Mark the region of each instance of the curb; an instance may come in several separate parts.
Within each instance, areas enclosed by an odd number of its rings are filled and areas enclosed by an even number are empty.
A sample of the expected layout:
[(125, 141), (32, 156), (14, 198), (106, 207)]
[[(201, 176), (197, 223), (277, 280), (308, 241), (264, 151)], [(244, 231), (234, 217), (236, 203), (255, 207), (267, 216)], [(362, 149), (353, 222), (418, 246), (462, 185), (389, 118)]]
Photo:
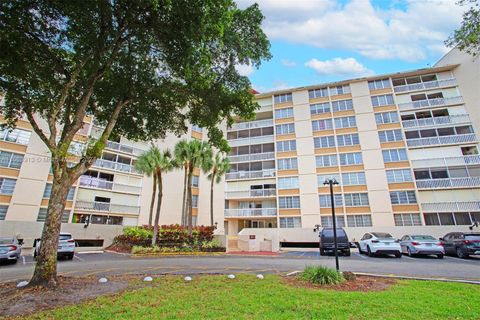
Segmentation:
[(376, 274), (357, 272), (352, 272), (356, 275), (361, 276), (366, 276), (383, 278), (387, 278), (402, 279), (408, 280), (429, 281), (449, 282), (454, 283), (464, 283), (471, 284), (480, 285), (480, 280), (455, 279), (443, 278), (437, 278), (409, 276), (405, 276), (392, 274), (384, 275), (380, 274)]
[(164, 253), (144, 254), (130, 254), (131, 258), (156, 257), (163, 257), (167, 256), (172, 257), (180, 257), (188, 256), (192, 257), (199, 256), (222, 256), (226, 255), (225, 252), (220, 252), (216, 253), (212, 252), (187, 252), (185, 253)]

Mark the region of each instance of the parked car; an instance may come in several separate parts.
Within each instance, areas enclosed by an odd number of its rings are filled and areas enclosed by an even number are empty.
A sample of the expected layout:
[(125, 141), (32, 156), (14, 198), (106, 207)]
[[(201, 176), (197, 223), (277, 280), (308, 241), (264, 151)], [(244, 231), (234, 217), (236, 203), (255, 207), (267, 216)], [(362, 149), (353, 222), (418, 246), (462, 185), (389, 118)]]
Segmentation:
[(447, 234), (442, 238), (440, 240), (444, 248), (446, 254), (451, 255), (455, 255), (460, 258), (467, 258), (471, 255), (480, 255), (480, 232), (453, 232)]
[(401, 258), (402, 256), (401, 249), (399, 241), (394, 238), (388, 233), (374, 232), (366, 233), (362, 238), (359, 243), (359, 251), (361, 254), (365, 253), (371, 256), (379, 254), (387, 254), (395, 255), (396, 258)]
[(432, 236), (428, 235), (406, 235), (401, 238), (400, 242), (402, 253), (409, 255), (407, 256), (422, 255), (436, 255), (440, 259), (442, 259), (444, 255), (444, 249), (441, 243), (437, 239)]
[(0, 260), (5, 261), (10, 261), (14, 263), (16, 263), (17, 262), (21, 255), (21, 244), (17, 238), (15, 237), (4, 237), (0, 238)]
[[(320, 255), (324, 255), (328, 252), (335, 252), (334, 241), (334, 237), (333, 228), (323, 228), (320, 232), (319, 236), (320, 238)], [(336, 228), (337, 238), (337, 251), (341, 252), (346, 256), (350, 256), (350, 243), (347, 235), (343, 228)]]
[[(59, 242), (57, 252), (57, 257), (60, 258), (67, 258), (68, 260), (72, 260), (74, 256), (75, 245), (75, 241), (70, 233), (61, 233), (59, 236)], [(41, 244), (41, 240), (37, 238), (34, 242), (34, 258), (36, 258), (39, 253), (40, 248)]]

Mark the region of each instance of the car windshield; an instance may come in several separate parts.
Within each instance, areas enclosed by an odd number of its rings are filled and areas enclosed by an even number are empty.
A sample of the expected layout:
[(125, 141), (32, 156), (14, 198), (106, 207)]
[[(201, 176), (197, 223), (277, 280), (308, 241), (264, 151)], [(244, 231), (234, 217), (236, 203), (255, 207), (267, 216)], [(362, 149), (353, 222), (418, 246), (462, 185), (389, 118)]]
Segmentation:
[(465, 236), (465, 240), (480, 240), (480, 234), (466, 234)]
[(68, 240), (72, 238), (72, 236), (70, 235), (62, 235), (62, 234), (59, 236), (59, 240)]
[[(324, 229), (322, 232), (323, 236), (330, 237), (334, 238), (333, 237), (333, 229)], [(336, 230), (337, 234), (337, 238), (340, 237), (345, 237), (345, 233), (343, 229), (338, 229)]]
[(11, 238), (0, 238), (0, 245), (12, 244), (13, 243), (13, 239)]
[(410, 237), (414, 240), (435, 240), (437, 239), (433, 237), (428, 235), (414, 235)]
[(371, 234), (378, 238), (393, 238), (392, 235), (391, 235), (387, 233), (373, 233)]

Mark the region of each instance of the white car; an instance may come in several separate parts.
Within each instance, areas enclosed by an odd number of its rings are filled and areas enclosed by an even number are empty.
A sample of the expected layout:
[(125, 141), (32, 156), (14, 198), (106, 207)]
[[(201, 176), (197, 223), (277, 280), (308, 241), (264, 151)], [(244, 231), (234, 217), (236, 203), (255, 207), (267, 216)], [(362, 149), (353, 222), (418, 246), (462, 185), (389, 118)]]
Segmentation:
[(394, 239), (391, 235), (387, 233), (375, 232), (367, 233), (362, 237), (359, 243), (359, 252), (368, 254), (369, 256), (373, 256), (379, 254), (388, 254), (395, 255), (396, 258), (402, 258), (401, 248), (399, 240)]
[[(74, 256), (75, 246), (75, 241), (70, 233), (60, 233), (59, 238), (59, 242), (57, 252), (57, 257), (60, 258), (64, 257), (68, 259), (68, 260), (72, 260)], [(39, 253), (41, 243), (41, 239), (36, 239), (34, 243), (34, 255), (35, 259), (36, 257)]]

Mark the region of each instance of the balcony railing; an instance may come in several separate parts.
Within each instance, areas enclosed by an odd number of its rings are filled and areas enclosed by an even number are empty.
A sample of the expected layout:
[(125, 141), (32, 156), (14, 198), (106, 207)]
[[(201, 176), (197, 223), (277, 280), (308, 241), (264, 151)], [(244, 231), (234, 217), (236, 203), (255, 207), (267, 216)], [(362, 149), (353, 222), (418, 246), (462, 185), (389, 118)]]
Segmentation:
[(75, 208), (82, 210), (96, 211), (109, 212), (118, 213), (139, 214), (140, 206), (132, 206), (116, 204), (100, 202), (78, 200), (75, 204)]
[(480, 201), (468, 201), (466, 202), (443, 202), (429, 203), (425, 203), (421, 204), (423, 212), (457, 212), (480, 211)]
[(259, 136), (246, 138), (235, 139), (229, 140), (229, 143), (231, 147), (232, 147), (257, 144), (269, 143), (273, 143), (274, 141), (274, 136), (272, 135), (267, 135), (263, 136)]
[(455, 96), (457, 97), (440, 98), (421, 100), (414, 101), (412, 102), (402, 103), (398, 104), (399, 110), (402, 111), (414, 109), (433, 107), (440, 106), (444, 106), (456, 104), (461, 104), (464, 102), (462, 96)]
[(225, 217), (275, 217), (277, 214), (277, 209), (275, 208), (247, 208), (243, 209), (225, 209), (224, 213)]
[(225, 177), (226, 180), (248, 179), (261, 178), (268, 178), (275, 177), (275, 169), (267, 169), (269, 170), (251, 171), (247, 171), (235, 172), (227, 173)]
[(414, 128), (419, 127), (436, 126), (440, 125), (451, 124), (470, 123), (470, 117), (466, 113), (461, 115), (456, 115), (437, 117), (428, 118), (412, 120), (408, 120), (402, 121), (403, 128)]
[(462, 135), (439, 136), (435, 137), (431, 137), (412, 139), (407, 139), (407, 143), (408, 147), (417, 147), (435, 145), (444, 145), (464, 143), (472, 142), (476, 142), (476, 134), (460, 134)]
[(103, 159), (97, 159), (94, 165), (95, 167), (102, 168), (124, 172), (138, 174), (142, 174), (141, 172), (137, 170), (134, 166), (117, 162), (107, 160)]
[(439, 80), (437, 80), (412, 84), (403, 85), (394, 87), (394, 90), (396, 93), (410, 91), (422, 90), (434, 88), (445, 87), (454, 86), (457, 84), (456, 79), (452, 78), (451, 79)]
[(242, 155), (236, 155), (228, 156), (228, 158), (231, 163), (244, 162), (260, 161), (265, 160), (274, 160), (275, 158), (275, 153), (273, 152), (267, 152), (263, 153), (248, 154)]
[(118, 151), (138, 156), (139, 155), (146, 151), (142, 149), (141, 149), (131, 146), (111, 141), (107, 141), (106, 146), (107, 149), (115, 150)]
[(251, 189), (253, 190), (239, 191), (226, 191), (225, 194), (225, 198), (229, 199), (244, 198), (268, 197), (270, 197), (276, 196), (276, 189)]
[(131, 193), (140, 194), (142, 188), (138, 186), (129, 185), (125, 184), (121, 184), (96, 178), (91, 177), (86, 175), (80, 177), (79, 182), (80, 186), (109, 190), (121, 192), (126, 192)]
[(247, 122), (234, 123), (231, 128), (228, 128), (228, 131), (234, 131), (247, 129), (260, 128), (265, 127), (269, 127), (273, 126), (273, 119), (265, 119), (263, 120), (259, 120), (255, 121)]
[(464, 177), (462, 178), (455, 178), (435, 179), (417, 180), (416, 183), (418, 189), (438, 189), (461, 188), (476, 187), (480, 186), (480, 177)]
[(440, 158), (426, 159), (412, 160), (412, 166), (415, 168), (444, 167), (453, 166), (459, 166), (475, 164), (480, 164), (480, 155), (465, 155), (467, 156), (453, 157)]

